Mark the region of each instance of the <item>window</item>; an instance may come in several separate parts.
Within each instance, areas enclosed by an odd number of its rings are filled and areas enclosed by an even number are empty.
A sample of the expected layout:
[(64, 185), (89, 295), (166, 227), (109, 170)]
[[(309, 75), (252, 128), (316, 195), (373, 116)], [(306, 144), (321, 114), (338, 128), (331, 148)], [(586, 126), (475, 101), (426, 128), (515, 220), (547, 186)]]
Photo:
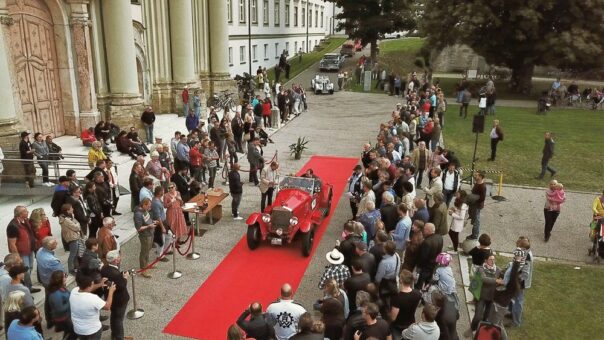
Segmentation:
[(240, 64), (244, 64), (246, 63), (245, 58), (246, 51), (245, 46), (240, 46)]
[(257, 45), (253, 45), (252, 48), (252, 60), (255, 62), (257, 62)]
[(232, 66), (233, 64), (233, 51), (232, 47), (229, 47), (228, 50), (228, 57), (229, 65)]
[(321, 10), (321, 16), (320, 21), (321, 19), (320, 24), (321, 28), (325, 27), (324, 26), (324, 12), (325, 11)]
[(280, 55), (279, 54), (279, 43), (275, 43), (275, 59), (278, 59)]
[(228, 22), (231, 23), (232, 23), (232, 0), (227, 0), (227, 14)]
[(291, 4), (287, 3), (285, 5), (285, 16), (284, 18), (285, 26), (289, 26), (290, 24), (290, 5)]
[(298, 41), (294, 42), (294, 53), (298, 53), (298, 42), (296, 42)]
[(289, 42), (285, 42), (285, 47), (286, 55), (290, 56), (289, 55)]
[(255, 24), (259, 23), (258, 22), (258, 16), (257, 1), (259, 0), (248, 0), (251, 1), (251, 22)]
[(309, 8), (308, 13), (308, 27), (312, 27), (312, 15), (313, 13), (311, 8)]
[(299, 9), (297, 5), (295, 5), (294, 8), (294, 27), (298, 27), (298, 19), (299, 13), (298, 11)]
[(302, 11), (301, 24), (302, 27), (305, 27), (306, 21), (306, 8), (304, 7), (302, 7)]
[(269, 2), (268, 0), (264, 0), (263, 9), (263, 21), (264, 25), (269, 25)]
[(268, 53), (268, 46), (269, 46), (268, 44), (264, 44), (264, 60), (269, 60)]
[(279, 26), (280, 24), (280, 1), (276, 0), (275, 0), (274, 7), (274, 24), (275, 26)]
[(246, 11), (245, 0), (239, 0), (239, 22), (241, 23), (245, 23), (246, 21)]
[(318, 19), (319, 15), (318, 14), (318, 10), (315, 10), (315, 27), (318, 27)]

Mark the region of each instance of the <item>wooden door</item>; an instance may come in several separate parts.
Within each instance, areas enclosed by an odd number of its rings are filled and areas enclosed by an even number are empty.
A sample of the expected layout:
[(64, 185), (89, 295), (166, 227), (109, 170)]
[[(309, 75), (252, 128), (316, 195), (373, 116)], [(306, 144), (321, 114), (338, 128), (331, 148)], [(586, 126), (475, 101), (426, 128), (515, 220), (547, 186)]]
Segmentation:
[(8, 0), (9, 13), (14, 20), (14, 24), (10, 26), (11, 34), (11, 50), (15, 67), (23, 113), (23, 124), (33, 132), (40, 132), (44, 134), (53, 133), (56, 137), (65, 134), (64, 117), (61, 100), (61, 92), (58, 69), (58, 64), (54, 37), (53, 22), (48, 8), (42, 0)]

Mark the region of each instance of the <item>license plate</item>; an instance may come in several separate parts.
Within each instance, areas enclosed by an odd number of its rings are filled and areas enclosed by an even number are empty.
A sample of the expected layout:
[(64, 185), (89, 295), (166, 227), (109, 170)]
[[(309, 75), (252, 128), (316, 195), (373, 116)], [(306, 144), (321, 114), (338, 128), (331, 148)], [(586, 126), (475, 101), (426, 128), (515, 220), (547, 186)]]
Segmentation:
[(282, 239), (278, 238), (274, 238), (272, 239), (271, 240), (271, 244), (274, 245), (282, 245)]

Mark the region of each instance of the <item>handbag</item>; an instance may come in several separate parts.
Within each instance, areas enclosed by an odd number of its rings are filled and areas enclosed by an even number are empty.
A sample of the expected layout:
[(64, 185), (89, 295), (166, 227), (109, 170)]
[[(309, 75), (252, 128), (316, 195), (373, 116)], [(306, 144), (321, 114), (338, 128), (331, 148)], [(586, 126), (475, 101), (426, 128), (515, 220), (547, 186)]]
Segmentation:
[(248, 141), (250, 140), (250, 133), (248, 132), (244, 134), (243, 139), (243, 140), (247, 142)]
[(598, 234), (598, 229), (599, 221), (597, 220), (592, 220), (589, 226), (590, 228), (589, 238), (593, 241), (597, 238)]
[(85, 239), (80, 237), (76, 240), (77, 244), (77, 257), (80, 258), (82, 257), (86, 248), (85, 243)]
[(470, 283), (470, 285), (468, 289), (472, 294), (476, 300), (480, 300), (481, 292), (483, 283), (482, 276), (480, 272), (476, 272), (471, 278)]

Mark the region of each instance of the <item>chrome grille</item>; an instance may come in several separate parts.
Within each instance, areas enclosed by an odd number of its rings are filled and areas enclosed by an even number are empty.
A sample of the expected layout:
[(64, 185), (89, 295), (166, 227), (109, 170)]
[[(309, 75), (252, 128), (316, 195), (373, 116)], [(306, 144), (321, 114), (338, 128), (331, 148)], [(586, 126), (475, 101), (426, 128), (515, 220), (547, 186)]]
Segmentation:
[(291, 219), (292, 215), (291, 211), (281, 207), (276, 207), (272, 209), (271, 221), (272, 229), (273, 231), (279, 228), (283, 228), (284, 231), (287, 231), (289, 226), (289, 220)]

